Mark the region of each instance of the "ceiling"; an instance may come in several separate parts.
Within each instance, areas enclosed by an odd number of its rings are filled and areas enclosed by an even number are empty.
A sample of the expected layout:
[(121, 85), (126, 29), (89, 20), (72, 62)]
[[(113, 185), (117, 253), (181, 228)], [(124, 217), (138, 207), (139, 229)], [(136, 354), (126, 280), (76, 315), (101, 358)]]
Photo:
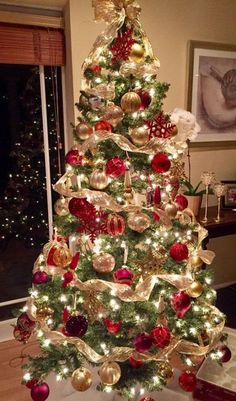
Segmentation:
[(0, 1), (0, 4), (8, 5), (10, 6), (33, 7), (49, 9), (61, 9), (64, 7), (68, 0), (8, 0), (4, 1)]

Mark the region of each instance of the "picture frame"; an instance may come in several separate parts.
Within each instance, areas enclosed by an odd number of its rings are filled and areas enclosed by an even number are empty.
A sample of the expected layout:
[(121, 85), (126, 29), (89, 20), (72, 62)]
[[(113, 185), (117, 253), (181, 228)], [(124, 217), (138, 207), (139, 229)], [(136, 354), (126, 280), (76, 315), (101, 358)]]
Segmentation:
[(195, 41), (189, 41), (188, 46), (188, 79), (187, 102), (187, 110), (191, 111), (196, 117), (196, 119), (200, 126), (201, 130), (197, 138), (189, 145), (206, 146), (216, 146), (221, 147), (224, 145), (232, 147), (236, 147), (236, 45), (218, 43)]
[(231, 180), (224, 180), (220, 182), (222, 183), (226, 186), (226, 190), (225, 194), (222, 198), (222, 207), (226, 209), (236, 209), (236, 182), (235, 180), (229, 181)]

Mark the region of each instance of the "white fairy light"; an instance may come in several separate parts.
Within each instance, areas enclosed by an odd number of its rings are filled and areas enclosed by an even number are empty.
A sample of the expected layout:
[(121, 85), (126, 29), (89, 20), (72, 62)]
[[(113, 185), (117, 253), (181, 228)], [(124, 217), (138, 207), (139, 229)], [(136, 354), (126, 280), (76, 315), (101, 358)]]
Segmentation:
[(130, 392), (134, 397), (135, 393), (135, 388), (133, 386), (130, 390)]
[(100, 346), (104, 352), (107, 348), (107, 347), (105, 343), (101, 343)]
[(206, 284), (210, 285), (211, 283), (212, 285), (212, 278), (208, 277), (207, 276), (204, 280)]
[(56, 374), (56, 380), (57, 382), (62, 381), (62, 377), (59, 373), (57, 376)]
[(67, 298), (63, 293), (60, 298), (60, 301), (63, 303), (67, 302)]
[(111, 393), (113, 390), (114, 389), (110, 386), (106, 386), (105, 385), (104, 390), (106, 393)]
[(111, 307), (115, 310), (119, 310), (120, 309), (120, 305), (118, 303), (115, 299), (111, 299), (110, 304)]
[(63, 367), (63, 373), (66, 374), (67, 374), (69, 370), (66, 366), (64, 369)]
[(23, 312), (25, 312), (29, 309), (27, 305), (26, 305), (22, 308)]
[(197, 331), (195, 327), (191, 327), (189, 330), (190, 334), (192, 334), (194, 337), (197, 333)]
[(185, 360), (185, 362), (189, 367), (193, 366), (193, 364), (190, 358), (188, 356)]
[(155, 95), (156, 91), (154, 88), (151, 88), (149, 91), (150, 95), (153, 96)]
[(200, 311), (200, 307), (199, 306), (195, 304), (194, 306), (193, 304), (193, 311), (195, 312), (199, 312)]
[(158, 376), (153, 376), (153, 380), (155, 384), (160, 384), (160, 380)]
[(43, 342), (43, 346), (47, 348), (47, 346), (48, 348), (51, 342), (51, 340), (49, 339), (45, 339)]
[(49, 325), (52, 325), (53, 323), (53, 321), (50, 317), (47, 321), (48, 326)]
[(140, 388), (139, 394), (142, 396), (145, 392), (145, 389), (144, 388)]
[(136, 112), (132, 113), (133, 120), (134, 118), (135, 120), (138, 116), (138, 113)]
[(146, 176), (143, 174), (141, 174), (140, 177), (141, 180), (144, 181), (146, 180)]
[(43, 301), (48, 302), (49, 298), (47, 295), (44, 295), (43, 297)]
[(27, 381), (31, 380), (31, 374), (28, 372), (26, 372), (23, 377), (24, 380)]
[(33, 290), (31, 293), (31, 295), (33, 298), (37, 298), (38, 296), (38, 291), (37, 290)]
[(192, 230), (187, 230), (187, 235), (190, 235), (188, 236), (192, 235)]
[(102, 81), (103, 80), (99, 77), (98, 76), (95, 80), (96, 83), (101, 83)]
[(42, 330), (38, 330), (37, 333), (37, 337), (39, 338), (43, 336), (43, 331)]

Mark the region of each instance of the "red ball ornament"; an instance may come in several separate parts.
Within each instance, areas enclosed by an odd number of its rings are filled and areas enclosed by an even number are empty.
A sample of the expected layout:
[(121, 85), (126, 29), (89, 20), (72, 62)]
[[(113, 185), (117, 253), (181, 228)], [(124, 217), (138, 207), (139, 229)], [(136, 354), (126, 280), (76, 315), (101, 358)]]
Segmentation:
[(128, 269), (124, 267), (119, 269), (114, 272), (113, 277), (114, 281), (120, 284), (125, 284), (131, 286), (133, 281), (134, 276), (132, 272)]
[(48, 253), (47, 258), (47, 265), (50, 266), (55, 266), (54, 259), (53, 261), (54, 254), (57, 248), (55, 247), (51, 247), (51, 248)]
[(232, 355), (232, 354), (229, 348), (225, 345), (222, 345), (217, 348), (217, 350), (218, 350), (223, 354), (220, 359), (220, 360), (222, 363), (226, 363), (231, 359)]
[(188, 206), (188, 201), (186, 197), (184, 195), (178, 194), (175, 198), (175, 202), (177, 203), (178, 207), (179, 210), (181, 211), (187, 208)]
[(61, 284), (62, 288), (66, 288), (71, 281), (72, 281), (74, 277), (72, 272), (68, 271), (69, 272), (64, 273), (63, 277), (62, 286)]
[(100, 121), (95, 124), (95, 131), (107, 131), (112, 132), (113, 127), (112, 126), (108, 121)]
[(183, 261), (188, 259), (188, 248), (186, 245), (186, 244), (179, 243), (175, 243), (171, 245), (169, 252), (172, 259), (177, 262), (183, 262)]
[(82, 315), (77, 315), (79, 316), (71, 316), (67, 321), (65, 327), (67, 332), (69, 336), (78, 337), (84, 337), (82, 336), (86, 333), (88, 326), (88, 322), (86, 318)]
[(152, 213), (153, 218), (156, 224), (157, 223), (158, 223), (160, 219), (160, 217), (154, 210)]
[(27, 343), (30, 337), (32, 332), (31, 331), (23, 330), (17, 326), (15, 326), (13, 331), (13, 335), (16, 340), (20, 342)]
[(115, 236), (122, 235), (125, 230), (125, 219), (121, 216), (117, 214), (111, 214), (108, 216), (107, 223), (107, 230), (108, 234)]
[(104, 319), (104, 324), (106, 327), (109, 333), (113, 334), (117, 334), (120, 330), (122, 325), (122, 321), (116, 322), (113, 321), (109, 319)]
[(39, 383), (41, 384), (36, 384), (36, 385), (32, 387), (31, 392), (31, 397), (33, 400), (34, 401), (44, 401), (48, 398), (49, 394), (49, 386), (45, 383)]
[(124, 160), (119, 157), (115, 157), (107, 161), (105, 169), (106, 173), (106, 175), (113, 177), (119, 177), (125, 174), (126, 168), (126, 166)]
[(36, 271), (33, 275), (32, 279), (32, 283), (36, 285), (44, 284), (48, 282), (49, 281), (49, 277), (47, 273), (44, 271)]
[(100, 75), (101, 71), (101, 67), (99, 65), (95, 64), (92, 64), (88, 66), (85, 72), (86, 74), (86, 71), (91, 72), (95, 75)]
[(38, 379), (32, 379), (28, 381), (25, 383), (25, 384), (27, 388), (31, 389), (38, 383)]
[(153, 158), (151, 162), (151, 166), (154, 172), (161, 174), (166, 172), (170, 169), (171, 165), (171, 163), (166, 153), (160, 153), (162, 152), (158, 153), (153, 157)]
[(138, 335), (134, 338), (134, 346), (136, 350), (136, 351), (141, 353), (149, 351), (153, 343), (153, 339), (152, 338), (149, 334), (145, 333), (142, 333)]
[(187, 392), (193, 392), (196, 386), (196, 377), (195, 373), (191, 372), (183, 372), (179, 377), (179, 384), (182, 389)]
[(35, 327), (36, 323), (30, 319), (26, 313), (23, 313), (18, 317), (17, 322), (17, 326), (19, 330), (26, 331), (33, 331), (33, 330)]
[(65, 157), (65, 161), (66, 163), (71, 165), (72, 166), (77, 166), (82, 164), (83, 157), (77, 149), (72, 149), (67, 153)]
[(157, 347), (162, 348), (163, 348), (169, 345), (171, 338), (170, 332), (168, 328), (167, 327), (159, 326), (160, 327), (155, 327), (155, 328), (151, 330), (150, 334), (153, 340), (153, 342)]
[(143, 398), (139, 401), (156, 401), (154, 399), (148, 396)]
[(183, 291), (180, 291), (173, 294), (172, 293), (171, 300), (171, 305), (174, 310), (175, 311), (178, 318), (181, 319), (182, 319), (190, 308), (191, 306), (191, 299), (188, 294)]
[(143, 365), (143, 361), (139, 360), (137, 360), (131, 356), (129, 359), (129, 362), (132, 367), (136, 369)]
[(137, 92), (141, 99), (141, 103), (140, 110), (142, 111), (146, 109), (150, 104), (152, 100), (152, 98), (149, 92), (145, 90), (141, 90)]
[(69, 201), (69, 205), (68, 205), (70, 213), (76, 217), (81, 219), (84, 220), (90, 220), (95, 216), (96, 212), (95, 206), (88, 202), (86, 198), (73, 198)]

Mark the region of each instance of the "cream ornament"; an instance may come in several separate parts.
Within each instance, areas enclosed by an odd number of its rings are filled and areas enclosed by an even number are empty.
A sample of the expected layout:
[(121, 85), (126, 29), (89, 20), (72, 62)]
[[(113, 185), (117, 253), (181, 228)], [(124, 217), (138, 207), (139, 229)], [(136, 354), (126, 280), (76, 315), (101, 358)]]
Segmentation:
[(144, 232), (150, 225), (151, 223), (149, 216), (141, 212), (135, 212), (133, 213), (129, 213), (127, 222), (130, 229), (131, 229), (140, 233)]
[(108, 178), (103, 170), (95, 169), (92, 173), (89, 180), (89, 183), (91, 187), (98, 190), (102, 190), (106, 188), (108, 186), (109, 182)]
[(101, 252), (101, 253), (93, 255), (92, 261), (93, 267), (97, 272), (102, 273), (108, 273), (110, 272), (114, 269), (115, 265), (115, 261), (114, 257), (110, 254)]
[(176, 142), (184, 142), (184, 143), (188, 140), (192, 140), (196, 139), (197, 136), (200, 131), (200, 127), (196, 120), (195, 116), (191, 113), (185, 110), (179, 108), (175, 108), (170, 117), (171, 123), (176, 125), (177, 127), (178, 132), (176, 136), (172, 139)]

